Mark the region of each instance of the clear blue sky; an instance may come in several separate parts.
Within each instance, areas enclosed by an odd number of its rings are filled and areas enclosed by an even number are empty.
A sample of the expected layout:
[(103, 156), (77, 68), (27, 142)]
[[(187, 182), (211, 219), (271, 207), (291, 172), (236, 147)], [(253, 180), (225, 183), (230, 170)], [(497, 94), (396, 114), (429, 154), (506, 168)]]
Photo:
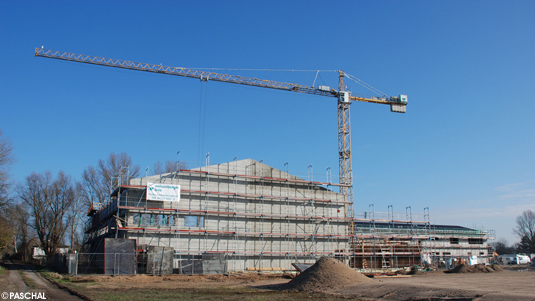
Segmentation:
[[(255, 159), (280, 169), (289, 161), (290, 171), (307, 173), (307, 165), (313, 165), (314, 173), (323, 174), (329, 165), (338, 173), (336, 99), (213, 82), (203, 87), (198, 80), (87, 65), (33, 57), (35, 47), (143, 62), (188, 67), (344, 70), (390, 95), (408, 94), (409, 102), (407, 114), (391, 114), (387, 106), (362, 103), (352, 104), (352, 139), (356, 211), (367, 211), (370, 204), (384, 213), (391, 204), (396, 212), (405, 213), (406, 206), (411, 206), (414, 214), (423, 214), (423, 207), (430, 207), (431, 222), (474, 226), (497, 230), (497, 237), (517, 241), (512, 232), (515, 217), (526, 209), (535, 210), (534, 112), (535, 108), (535, 1), (491, 1), (73, 1), (0, 1), (0, 127), (12, 141), (17, 162), (10, 171), (14, 179), (21, 182), (29, 173), (62, 170), (79, 179), (83, 169), (114, 152), (127, 152), (143, 170), (158, 160), (174, 159), (178, 150), (185, 161), (205, 160), (203, 153), (210, 152), (212, 163), (230, 162), (234, 157)], [(312, 85), (315, 73), (235, 71), (243, 75)], [(321, 72), (319, 82), (336, 87), (336, 73)], [(200, 144), (199, 119), (205, 115), (204, 138)], [(347, 81), (355, 93), (369, 93)], [(206, 112), (200, 110), (201, 99), (206, 101)]]

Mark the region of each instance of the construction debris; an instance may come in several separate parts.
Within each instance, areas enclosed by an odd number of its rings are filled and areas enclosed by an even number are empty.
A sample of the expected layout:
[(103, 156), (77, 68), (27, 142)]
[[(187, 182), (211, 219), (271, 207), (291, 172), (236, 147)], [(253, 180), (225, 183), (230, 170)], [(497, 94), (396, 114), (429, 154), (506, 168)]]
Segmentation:
[(486, 273), (499, 272), (504, 270), (502, 268), (495, 264), (489, 265), (479, 264), (475, 265), (471, 265), (461, 264), (450, 270), (444, 272), (447, 273)]
[(295, 269), (301, 273), (304, 272), (304, 271), (312, 266), (312, 264), (306, 264), (296, 263), (292, 263), (292, 265)]

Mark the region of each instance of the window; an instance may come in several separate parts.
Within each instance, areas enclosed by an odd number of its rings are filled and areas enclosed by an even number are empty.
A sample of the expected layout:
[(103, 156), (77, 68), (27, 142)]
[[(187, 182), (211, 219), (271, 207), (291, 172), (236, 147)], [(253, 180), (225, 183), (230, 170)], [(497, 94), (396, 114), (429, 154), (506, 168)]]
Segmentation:
[(159, 226), (167, 226), (168, 222), (167, 221), (166, 215), (165, 215), (162, 214), (157, 216), (157, 222)]
[(459, 238), (450, 238), (450, 244), (459, 244)]
[(479, 255), (481, 256), (485, 256), (485, 252), (480, 252)]
[(159, 214), (161, 215), (151, 214), (139, 214), (135, 213), (137, 214), (133, 214), (133, 221), (134, 225), (139, 226), (174, 226), (175, 222), (175, 218), (171, 215)]
[(140, 214), (136, 214), (138, 213), (134, 214), (133, 215), (133, 224), (137, 226), (141, 225), (140, 224)]
[(451, 256), (451, 252), (443, 252), (443, 256)]
[(140, 225), (143, 226), (147, 226), (151, 225), (152, 219), (152, 215), (150, 214), (141, 214), (140, 221)]
[(204, 216), (185, 216), (184, 219), (184, 226), (187, 227), (198, 227), (203, 228), (204, 226)]
[(479, 238), (469, 238), (468, 241), (469, 244), (483, 244), (484, 242), (484, 240)]

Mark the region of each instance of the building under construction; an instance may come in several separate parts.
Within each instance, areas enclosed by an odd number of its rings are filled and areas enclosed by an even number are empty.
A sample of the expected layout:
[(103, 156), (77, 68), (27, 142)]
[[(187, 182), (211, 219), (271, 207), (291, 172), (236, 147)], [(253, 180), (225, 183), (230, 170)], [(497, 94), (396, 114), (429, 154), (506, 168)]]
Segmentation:
[(483, 263), (487, 262), (490, 254), (488, 240), (494, 239), (494, 231), (478, 230), (459, 226), (445, 225), (432, 225), (428, 222), (423, 221), (399, 220), (391, 220), (389, 221), (372, 219), (368, 221), (355, 221), (355, 238), (351, 244), (353, 253), (351, 260), (351, 266), (364, 270), (395, 269), (417, 265), (427, 265), (431, 267), (448, 266), (462, 263)]
[[(184, 168), (176, 172), (134, 179), (127, 185), (121, 185), (113, 192), (108, 203), (92, 207), (89, 212), (90, 222), (86, 229), (87, 241), (93, 252), (102, 252), (103, 240), (107, 238), (126, 239), (135, 242), (135, 252), (142, 254), (158, 247), (170, 254), (173, 273), (219, 273), (229, 271), (272, 271), (293, 270), (292, 263), (312, 263), (322, 256), (335, 257), (359, 269), (395, 269), (425, 262), (432, 264), (452, 257), (487, 256), (489, 232), (450, 226), (432, 226), (428, 220), (414, 221), (410, 218), (394, 219), (394, 213), (384, 217), (372, 211), (355, 215), (352, 223), (348, 211), (349, 201), (335, 191), (344, 185), (334, 183), (328, 174), (326, 181), (314, 181), (311, 171), (306, 177), (298, 177), (251, 159), (247, 159), (189, 169)], [(353, 223), (354, 231), (348, 231)]]
[[(320, 256), (348, 256), (348, 225), (350, 219), (346, 216), (348, 202), (339, 194), (327, 188), (338, 184), (304, 180), (254, 160), (247, 159), (221, 164), (131, 180), (130, 185), (118, 187), (112, 194), (111, 201), (100, 210), (90, 212), (94, 221), (90, 228), (92, 245), (98, 246), (103, 237), (127, 238), (136, 240), (138, 250), (145, 250), (148, 246), (169, 247), (174, 251), (174, 269), (181, 270), (183, 265), (208, 254), (224, 256), (225, 270), (289, 270), (294, 262), (312, 262)], [(167, 201), (157, 200), (149, 196), (148, 183), (179, 187), (179, 198)]]

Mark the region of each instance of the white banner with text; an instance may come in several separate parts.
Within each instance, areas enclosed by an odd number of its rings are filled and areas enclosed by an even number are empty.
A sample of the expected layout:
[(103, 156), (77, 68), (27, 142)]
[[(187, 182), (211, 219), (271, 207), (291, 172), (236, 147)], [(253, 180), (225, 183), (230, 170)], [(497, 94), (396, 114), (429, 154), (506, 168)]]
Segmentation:
[(147, 183), (147, 200), (161, 201), (180, 202), (180, 185), (165, 184), (151, 183)]

